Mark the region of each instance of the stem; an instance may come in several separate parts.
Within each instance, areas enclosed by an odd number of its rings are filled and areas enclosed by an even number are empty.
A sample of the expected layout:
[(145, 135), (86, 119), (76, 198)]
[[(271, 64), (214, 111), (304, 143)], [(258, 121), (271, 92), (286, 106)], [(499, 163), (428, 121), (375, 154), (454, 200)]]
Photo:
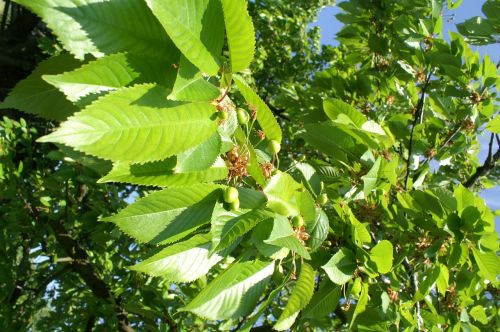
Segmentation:
[(0, 31), (5, 31), (6, 29), (7, 19), (11, 2), (11, 0), (5, 0), (4, 7), (4, 11), (3, 11), (1, 20), (0, 25)]
[[(497, 162), (500, 158), (500, 138), (496, 134), (491, 134), (490, 140), (489, 144), (488, 155), (483, 165), (477, 168), (475, 172), (472, 176), (463, 183), (464, 187), (468, 188), (472, 187), (479, 178), (488, 174), (495, 166)], [(495, 154), (493, 154), (493, 144), (495, 137), (499, 147)]]
[[(413, 289), (413, 293), (417, 293), (416, 292), (418, 288), (418, 273), (414, 271), (414, 270), (411, 266), (406, 256), (403, 261), (404, 266), (407, 271), (411, 285)], [(416, 303), (417, 329), (420, 332), (421, 330), (422, 317), (421, 316), (421, 308), (420, 303), (418, 300)]]
[(406, 169), (405, 184), (404, 186), (405, 190), (408, 189), (408, 184), (410, 172), (410, 167), (413, 149), (414, 134), (415, 128), (417, 124), (423, 113), (424, 106), (425, 102), (426, 91), (429, 85), (432, 74), (432, 69), (428, 75), (424, 84), (422, 88), (420, 98), (417, 105), (412, 125), (408, 150), (408, 156), (406, 165)]

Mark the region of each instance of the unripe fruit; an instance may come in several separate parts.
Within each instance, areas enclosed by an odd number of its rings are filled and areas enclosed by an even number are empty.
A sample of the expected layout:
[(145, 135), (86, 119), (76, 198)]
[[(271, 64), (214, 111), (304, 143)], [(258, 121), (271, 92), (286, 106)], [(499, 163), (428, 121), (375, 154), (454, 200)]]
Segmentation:
[(228, 117), (228, 113), (225, 111), (219, 111), (218, 114), (217, 113), (219, 119), (222, 120), (226, 120)]
[(239, 198), (234, 201), (229, 203), (230, 209), (231, 211), (235, 211), (239, 210), (240, 204)]
[(225, 202), (230, 203), (234, 202), (238, 200), (239, 194), (237, 189), (233, 187), (229, 187), (225, 189), (223, 196)]
[(238, 108), (237, 111), (237, 119), (239, 124), (242, 125), (247, 124), (249, 120), (249, 117), (248, 112), (241, 108)]
[(295, 228), (299, 228), (303, 226), (304, 226), (305, 223), (303, 217), (301, 215), (297, 215), (292, 218), (292, 224)]
[(268, 142), (268, 148), (271, 152), (273, 154), (277, 154), (281, 150), (281, 146), (279, 142), (275, 140), (272, 140)]
[(328, 202), (328, 198), (327, 194), (324, 193), (319, 196), (318, 195), (317, 202), (318, 204), (323, 205), (327, 203)]

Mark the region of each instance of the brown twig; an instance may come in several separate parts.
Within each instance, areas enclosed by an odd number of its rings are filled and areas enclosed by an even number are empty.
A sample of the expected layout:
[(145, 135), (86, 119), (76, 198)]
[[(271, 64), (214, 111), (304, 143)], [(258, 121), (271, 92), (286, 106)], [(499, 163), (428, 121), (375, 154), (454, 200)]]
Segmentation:
[[(500, 158), (500, 138), (496, 134), (491, 134), (490, 141), (488, 147), (488, 155), (485, 161), (482, 166), (478, 167), (474, 173), (472, 174), (470, 178), (463, 183), (464, 187), (469, 188), (473, 186), (479, 178), (488, 174), (495, 166), (497, 162)], [(493, 144), (495, 137), (499, 147), (497, 151), (493, 155)]]
[(416, 109), (411, 129), (410, 138), (408, 149), (408, 156), (406, 164), (406, 169), (405, 184), (404, 186), (405, 190), (408, 189), (408, 184), (410, 172), (410, 167), (413, 150), (414, 132), (415, 128), (423, 113), (425, 102), (425, 98), (428, 86), (429, 86), (430, 80), (432, 76), (432, 69), (428, 75), (422, 87), (420, 97)]

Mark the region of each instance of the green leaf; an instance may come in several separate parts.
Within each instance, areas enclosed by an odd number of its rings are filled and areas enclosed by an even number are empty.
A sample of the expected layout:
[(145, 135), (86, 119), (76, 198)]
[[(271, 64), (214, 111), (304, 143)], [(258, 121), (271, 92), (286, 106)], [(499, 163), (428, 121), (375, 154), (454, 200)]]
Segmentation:
[(329, 279), (325, 279), (321, 284), (317, 292), (315, 293), (310, 302), (303, 312), (303, 317), (308, 318), (319, 319), (327, 316), (334, 311), (338, 304), (342, 293), (341, 287), (332, 283)]
[(242, 212), (228, 211), (219, 205), (216, 205), (212, 218), (211, 226), (212, 242), (212, 251), (219, 251), (226, 248), (239, 238), (251, 230), (262, 221), (273, 218), (273, 213), (267, 210), (260, 208), (241, 213)]
[(262, 207), (267, 201), (266, 196), (260, 191), (248, 188), (242, 187), (238, 187), (240, 206), (241, 209), (257, 209)]
[(353, 324), (357, 317), (366, 310), (369, 298), (368, 290), (369, 288), (369, 284), (367, 283), (363, 283), (361, 288), (361, 292), (358, 299), (356, 306), (354, 310), (350, 325), (350, 329), (352, 329)]
[(381, 167), (382, 158), (380, 157), (379, 157), (374, 164), (370, 170), (367, 174), (361, 177), (364, 183), (363, 191), (365, 195), (367, 195), (374, 189), (375, 189), (379, 180), (379, 174)]
[(444, 296), (445, 296), (447, 290), (449, 285), (449, 272), (448, 268), (445, 265), (441, 264), (439, 265), (440, 273), (436, 283), (437, 288), (440, 293)]
[(323, 102), (323, 108), (327, 116), (332, 120), (336, 120), (340, 114), (346, 115), (355, 126), (361, 128), (362, 125), (367, 121), (366, 117), (352, 106), (340, 100), (336, 99), (328, 99)]
[(294, 198), (296, 192), (301, 187), (288, 173), (278, 173), (271, 178), (265, 188), (264, 191), (268, 199), (268, 207), (274, 211), (284, 216), (294, 216), (299, 214), (299, 209)]
[(449, 10), (453, 10), (458, 8), (461, 4), (464, 1), (462, 0), (447, 0), (447, 6)]
[(257, 121), (259, 125), (266, 135), (266, 138), (270, 140), (275, 140), (281, 142), (282, 138), (282, 134), (281, 129), (273, 114), (269, 108), (266, 104), (247, 84), (244, 79), (237, 75), (233, 76), (238, 88), (242, 94), (248, 104), (252, 107), (254, 107), (257, 112)]
[(315, 272), (311, 266), (306, 263), (302, 263), (300, 274), (286, 305), (282, 313), (273, 327), (274, 330), (283, 331), (289, 329), (293, 324), (300, 311), (306, 307), (313, 295), (315, 283)]
[(162, 244), (171, 243), (181, 239), (210, 221), (215, 202), (221, 193), (220, 186), (211, 184), (201, 184), (183, 188), (171, 188), (153, 193), (139, 200), (113, 216), (102, 219), (114, 223), (123, 231), (140, 242), (147, 242), (153, 244)]
[(488, 123), (486, 129), (487, 129), (491, 132), (496, 134), (500, 133), (500, 116), (498, 115)]
[(172, 166), (172, 158), (162, 161), (152, 162), (144, 164), (132, 164), (119, 162), (114, 164), (112, 170), (97, 182), (101, 183), (112, 182), (126, 183), (149, 186), (168, 187), (178, 187), (187, 186), (199, 183), (210, 182), (225, 179), (228, 175), (228, 169), (224, 161), (220, 158), (209, 168), (202, 171), (188, 172), (177, 172), (173, 169), (176, 159), (174, 156), (174, 162)]
[(286, 275), (281, 284), (277, 286), (274, 290), (270, 292), (266, 300), (260, 306), (258, 311), (252, 315), (252, 317), (246, 321), (242, 327), (238, 329), (238, 332), (250, 332), (255, 323), (260, 319), (262, 315), (276, 296), (278, 295), (290, 279), (292, 270), (288, 275)]
[(375, 246), (371, 249), (370, 254), (370, 259), (376, 266), (377, 272), (381, 274), (385, 274), (391, 271), (392, 267), (393, 257), (393, 247), (391, 243), (386, 240), (382, 240)]
[[(203, 142), (215, 133), (217, 129), (217, 123), (213, 119), (216, 110), (212, 105), (197, 103), (175, 105), (165, 100), (160, 87), (149, 84), (126, 88), (109, 94), (95, 102), (63, 123), (58, 130), (38, 140), (42, 142), (48, 142), (61, 143), (72, 147), (79, 151), (109, 160), (139, 163), (161, 160), (178, 153), (182, 152)], [(196, 131), (196, 135), (191, 134)]]
[(321, 193), (321, 179), (319, 175), (316, 171), (314, 167), (306, 163), (296, 163), (295, 166), (300, 172), (301, 176), (302, 176), (304, 185), (310, 190), (317, 196)]
[(199, 69), (195, 66), (182, 54), (180, 61), (178, 74), (173, 88), (168, 98), (172, 100), (189, 101), (211, 101), (217, 98), (220, 94), (219, 89), (209, 82), (204, 79)]
[(349, 163), (348, 156), (358, 160), (355, 150), (355, 145), (351, 137), (328, 121), (324, 123), (305, 124), (306, 132), (304, 136), (305, 140), (320, 151), (342, 162)]
[(238, 318), (247, 315), (252, 311), (263, 292), (274, 270), (274, 262), (268, 262), (256, 260), (242, 263), (238, 262), (233, 264), (230, 268), (217, 277), (206, 287), (186, 306), (178, 311), (189, 311), (204, 318), (212, 320)]
[(207, 169), (212, 166), (219, 156), (222, 144), (220, 134), (216, 132), (201, 144), (177, 155), (177, 164), (175, 170), (181, 173), (202, 171)]
[(309, 233), (310, 237), (309, 241), (307, 243), (310, 249), (311, 253), (318, 249), (321, 245), (326, 239), (328, 235), (329, 229), (329, 220), (327, 215), (321, 208), (317, 207), (316, 210), (316, 216), (314, 222), (310, 228), (308, 224), (307, 232)]
[(26, 113), (35, 114), (43, 118), (60, 121), (65, 119), (74, 113), (78, 110), (72, 103), (67, 100), (63, 93), (62, 93), (42, 79), (42, 75), (59, 73), (59, 72), (76, 68), (81, 65), (81, 62), (75, 59), (69, 54), (63, 52), (63, 54), (52, 57), (40, 63), (36, 69), (25, 79), (19, 82), (0, 105), (0, 109), (4, 109), (11, 108), (20, 110)]
[(131, 267), (132, 270), (146, 273), (153, 276), (161, 276), (166, 279), (173, 282), (191, 282), (205, 275), (212, 267), (224, 258), (217, 254), (210, 255), (209, 250), (211, 243), (210, 234), (202, 234), (194, 236), (186, 241), (174, 244), (165, 248), (153, 256)]
[(478, 266), (480, 271), (484, 277), (493, 283), (498, 283), (497, 279), (500, 272), (500, 260), (496, 253), (491, 251), (489, 252), (482, 252), (476, 249), (477, 248), (472, 248), (473, 255), (476, 262)]
[(360, 222), (352, 215), (351, 214), (350, 219), (350, 220), (352, 224), (352, 231), (355, 244), (359, 247), (361, 247), (365, 244), (370, 244), (371, 242), (371, 238), (370, 234), (365, 226)]
[(471, 309), (469, 313), (472, 318), (484, 325), (487, 325), (488, 323), (488, 318), (485, 311), (484, 307), (480, 305), (476, 305)]
[(476, 45), (483, 45), (496, 43), (498, 41), (493, 37), (496, 35), (494, 21), (478, 16), (475, 16), (461, 23), (456, 25), (457, 29), (462, 35), (466, 36), (466, 41), (471, 44)]
[(113, 1), (91, 0), (15, 0), (19, 4), (25, 6), (39, 16), (55, 34), (67, 50), (74, 54), (76, 58), (83, 59), (85, 54), (91, 54), (96, 57), (124, 51), (141, 55), (146, 54), (157, 57), (163, 57), (173, 62), (178, 57), (178, 53), (167, 35), (146, 5), (144, 1), (128, 0)]
[(423, 299), (430, 291), (435, 282), (438, 280), (440, 274), (440, 270), (439, 266), (435, 265), (430, 270), (426, 271), (426, 273), (422, 275), (423, 280), (419, 283), (418, 289), (414, 296), (414, 301), (419, 301)]
[(339, 285), (342, 285), (352, 279), (353, 274), (357, 267), (356, 257), (353, 252), (345, 248), (340, 249), (322, 268), (326, 273), (330, 279), (330, 280)]
[(475, 204), (475, 197), (473, 193), (471, 191), (460, 184), (459, 184), (457, 188), (455, 189), (454, 194), (457, 204), (457, 211), (460, 215), (461, 214), (463, 210), (470, 206), (474, 206)]
[(75, 102), (90, 94), (95, 94), (115, 90), (130, 85), (138, 83), (157, 83), (164, 86), (171, 86), (175, 76), (175, 71), (169, 62), (164, 59), (155, 58), (144, 55), (139, 56), (128, 53), (118, 53), (101, 58), (91, 62), (77, 69), (56, 75), (44, 75), (43, 79), (57, 88), (65, 94), (69, 100)]
[(265, 242), (270, 236), (275, 222), (262, 222), (257, 225), (252, 232), (251, 241), (255, 246), (258, 251), (264, 256), (273, 259), (284, 259), (290, 253), (290, 249), (278, 246), (265, 243)]
[(223, 15), (221, 5), (218, 0), (200, 0), (187, 2), (184, 0), (171, 0), (167, 2), (160, 0), (148, 0), (147, 2), (154, 14), (158, 19), (174, 43), (187, 59), (202, 71), (210, 75), (216, 75), (220, 67), (220, 57), (222, 50), (224, 34), (224, 27), (221, 23), (223, 19)]
[(252, 20), (247, 10), (247, 0), (221, 0), (223, 9), (231, 63), (231, 71), (235, 73), (244, 70), (249, 66), (253, 59), (255, 48), (255, 33)]
[(264, 243), (281, 247), (287, 248), (295, 252), (307, 260), (311, 259), (310, 255), (305, 247), (299, 240), (296, 236), (290, 223), (286, 217), (278, 215), (276, 215), (274, 220), (273, 227), (272, 231), (268, 239), (264, 241)]

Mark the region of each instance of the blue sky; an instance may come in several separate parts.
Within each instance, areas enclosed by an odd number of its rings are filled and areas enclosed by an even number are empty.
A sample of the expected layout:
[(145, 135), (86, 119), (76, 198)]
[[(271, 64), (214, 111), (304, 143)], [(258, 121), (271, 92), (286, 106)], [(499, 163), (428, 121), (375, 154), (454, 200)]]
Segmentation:
[[(446, 40), (448, 35), (447, 30), (457, 31), (455, 24), (460, 23), (474, 16), (484, 16), (481, 10), (485, 0), (464, 0), (462, 4), (458, 9), (450, 11), (446, 9), (444, 14), (453, 20), (445, 20), (443, 32)], [(343, 24), (336, 20), (335, 15), (340, 12), (340, 8), (336, 7), (325, 7), (319, 14), (316, 22), (313, 23), (312, 26), (319, 26), (321, 30), (321, 40), (323, 44), (332, 45), (337, 45), (338, 43), (335, 39), (335, 35), (341, 28)], [(500, 187), (495, 187), (481, 192), (481, 196), (485, 199), (489, 206), (494, 210), (500, 209)], [(473, 47), (473, 49), (479, 51), (481, 55), (488, 54), (494, 63), (500, 61), (500, 43), (478, 47)], [(487, 152), (487, 145), (482, 138), (482, 148), (479, 154), (479, 158), (482, 162), (486, 158)], [(500, 234), (500, 217), (496, 217), (496, 229)]]

